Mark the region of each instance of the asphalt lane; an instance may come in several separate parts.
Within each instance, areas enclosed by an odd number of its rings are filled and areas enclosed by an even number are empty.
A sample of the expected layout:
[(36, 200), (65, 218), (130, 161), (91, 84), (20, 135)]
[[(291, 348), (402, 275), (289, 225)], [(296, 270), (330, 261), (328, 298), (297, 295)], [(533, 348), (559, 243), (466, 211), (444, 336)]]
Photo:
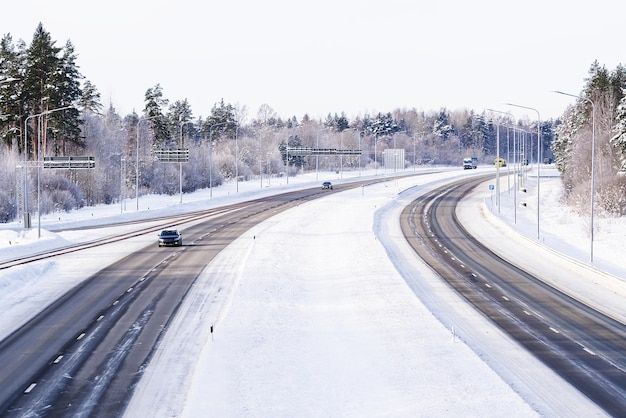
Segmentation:
[(447, 282), (482, 313), (497, 324), (531, 352), (610, 414), (617, 416), (626, 411), (626, 326), (547, 285), (544, 281), (505, 261), (468, 234), (456, 218), (455, 208), (458, 201), (484, 179), (477, 178), (442, 188), (418, 199), (404, 210), (401, 223), (408, 240), (417, 253)]
[(195, 280), (208, 263), (224, 248), (253, 225), (282, 211), (308, 200), (351, 187), (359, 187), (362, 182), (357, 182), (325, 191), (318, 188), (290, 192), (237, 205), (231, 210), (202, 221), (196, 220), (187, 227), (181, 226), (184, 246), (158, 248), (156, 234), (154, 244), (133, 253), (93, 275), (44, 310), (18, 330), (0, 342), (0, 363), (4, 365), (0, 377), (0, 416), (116, 416), (122, 412), (169, 323)]

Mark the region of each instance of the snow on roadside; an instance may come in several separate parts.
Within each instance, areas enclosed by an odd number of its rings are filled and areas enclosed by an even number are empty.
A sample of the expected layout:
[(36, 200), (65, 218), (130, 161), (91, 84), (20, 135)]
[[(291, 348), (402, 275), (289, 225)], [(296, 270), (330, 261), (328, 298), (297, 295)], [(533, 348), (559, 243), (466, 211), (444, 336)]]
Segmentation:
[[(217, 257), (194, 288), (137, 389), (127, 416), (181, 416), (205, 416), (205, 404), (212, 399), (214, 408), (232, 413), (232, 406), (218, 400), (220, 396), (251, 409), (238, 411), (244, 416), (259, 416), (265, 407), (263, 395), (277, 400), (271, 412), (286, 416), (283, 410), (310, 416), (329, 415), (400, 415), (469, 415), (498, 416), (521, 410), (520, 415), (598, 416), (602, 414), (563, 382), (533, 362), (496, 330), (482, 323), (475, 329), (476, 314), (462, 302), (449, 296), (449, 290), (424, 268), (389, 254), (402, 254), (404, 249), (392, 246), (402, 241), (393, 230), (393, 212), (407, 196), (397, 194), (407, 186), (405, 182), (391, 181), (368, 189), (351, 191), (350, 205), (342, 205), (344, 194), (299, 207), (253, 228)], [(25, 233), (14, 225), (0, 225), (4, 237), (0, 244), (1, 259), (111, 234), (108, 228), (50, 234), (47, 227), (84, 226), (141, 218), (147, 215), (185, 211), (280, 192), (288, 187), (259, 188), (258, 184), (240, 183), (241, 192), (234, 193), (230, 184), (215, 190), (212, 199), (202, 192), (184, 196), (185, 205), (178, 205), (178, 197), (147, 196), (140, 199), (140, 211), (125, 212), (114, 206), (92, 208), (43, 218), (42, 240), (36, 239), (36, 228)], [(151, 233), (103, 253), (96, 251), (27, 267), (0, 271), (0, 317), (0, 339), (60, 293), (106, 264), (124, 256), (133, 249), (155, 242)], [(442, 177), (465, 175), (456, 170), (448, 174), (415, 177), (421, 187)], [(290, 188), (318, 185), (304, 176), (289, 183)], [(305, 274), (323, 262), (335, 260), (323, 270), (323, 275)], [(398, 272), (408, 280), (411, 291), (425, 291), (417, 301)], [(266, 379), (268, 370), (273, 373), (274, 394)], [(341, 260), (359, 260), (349, 270)], [(534, 380), (546, 383), (534, 389), (526, 385)], [(321, 383), (324, 400), (312, 388)], [(485, 335), (492, 350), (481, 350)], [(330, 371), (350, 371), (344, 377)], [(313, 355), (312, 349), (320, 349), (320, 359)], [(233, 391), (218, 383), (223, 378)], [(312, 256), (303, 264), (302, 253)], [(208, 381), (207, 376), (217, 376), (219, 381)], [(393, 402), (384, 403), (387, 391)], [(459, 316), (470, 318), (466, 324), (459, 320)], [(377, 228), (388, 229), (386, 238)], [(546, 231), (554, 220), (546, 219)], [(338, 181), (334, 176), (319, 179)], [(283, 375), (293, 387), (283, 383)]]
[[(183, 346), (170, 351), (166, 342), (143, 378), (126, 415), (130, 417), (152, 405), (151, 416), (359, 416), (529, 416), (557, 414), (574, 416), (584, 410), (590, 416), (601, 416), (596, 407), (495, 329), (444, 286), (423, 266), (413, 270), (414, 277), (428, 282), (439, 309), (453, 309), (452, 315), (469, 316), (463, 336), (455, 336), (419, 301), (397, 268), (402, 262), (388, 258), (389, 250), (381, 240), (398, 242), (397, 214), (391, 210), (383, 216), (382, 207), (400, 208), (397, 195), (410, 183), (395, 181), (335, 195), (299, 206), (253, 228), (208, 266), (196, 290), (217, 277), (233, 284), (233, 292), (225, 296), (224, 308), (215, 311), (212, 318), (180, 316), (173, 327), (172, 341), (190, 333), (184, 327), (200, 332), (186, 343), (195, 353), (188, 356)], [(509, 361), (515, 361), (527, 376), (503, 375), (511, 379), (506, 382), (491, 368)], [(493, 348), (475, 354), (463, 340), (488, 340)], [(168, 382), (163, 377), (165, 370), (178, 376), (193, 372), (193, 380)], [(183, 409), (177, 410), (170, 401), (183, 399), (189, 390)], [(204, 346), (198, 365), (193, 362), (198, 346)], [(530, 389), (525, 377), (542, 384)], [(482, 356), (494, 354), (491, 350), (498, 351), (490, 362)], [(547, 388), (548, 393), (536, 393)]]

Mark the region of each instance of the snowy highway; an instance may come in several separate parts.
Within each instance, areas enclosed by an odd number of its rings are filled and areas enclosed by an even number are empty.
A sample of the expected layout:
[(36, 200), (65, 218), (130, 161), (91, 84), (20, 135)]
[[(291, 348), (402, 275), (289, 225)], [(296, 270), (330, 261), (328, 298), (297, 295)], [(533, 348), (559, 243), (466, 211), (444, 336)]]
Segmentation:
[[(0, 376), (0, 404), (6, 416), (43, 415), (51, 412), (62, 415), (107, 415), (123, 409), (142, 370), (149, 362), (153, 349), (190, 288), (208, 262), (252, 225), (319, 194), (317, 189), (305, 189), (234, 206), (231, 210), (204, 219), (205, 214), (198, 215), (199, 220), (180, 220), (187, 244), (183, 248), (163, 250), (149, 244), (90, 276), (38, 314), (0, 343), (0, 361), (5, 365)], [(113, 246), (125, 245), (127, 233), (117, 238), (107, 238), (99, 250), (105, 253)], [(152, 234), (154, 227), (147, 227)]]
[[(472, 310), (432, 275), (431, 269), (412, 262), (406, 248), (400, 245), (398, 208), (410, 202), (406, 200), (466, 174), (451, 170), (403, 180), (386, 178), (384, 183), (327, 195), (314, 202), (302, 203), (253, 227), (226, 247), (204, 270), (177, 311), (141, 379), (127, 411), (127, 416), (204, 416), (209, 413), (225, 416), (347, 416), (377, 416), (394, 411), (395, 416), (468, 414), (498, 417), (516, 410), (515, 416), (574, 415), (602, 416), (602, 411), (577, 391), (532, 358)], [(5, 291), (0, 335), (6, 335), (26, 317), (83, 281), (85, 275), (94, 273), (128, 254), (147, 246), (156, 250), (154, 235), (132, 238), (124, 249), (112, 247), (105, 252), (93, 250), (79, 256), (0, 273), (0, 284)], [(32, 243), (25, 234), (11, 239), (20, 243), (3, 249), (4, 255), (28, 253), (80, 241), (96, 233), (94, 229), (44, 235), (44, 239)], [(59, 222), (74, 226), (105, 222), (101, 216), (127, 220), (145, 213), (115, 215), (104, 210), (102, 215), (88, 214), (85, 220), (62, 215)], [(149, 202), (150, 214), (179, 213), (208, 204), (202, 198), (183, 207), (175, 204), (160, 209), (157, 202)], [(270, 189), (236, 195), (228, 193), (210, 204), (276, 193)], [(46, 219), (48, 229), (60, 228), (56, 219)], [(342, 184), (336, 177), (325, 177), (337, 185)], [(479, 342), (487, 337), (489, 349)], [(498, 398), (498, 403), (484, 401)]]
[(402, 226), (414, 249), (442, 278), (471, 304), (547, 365), (612, 415), (618, 415), (626, 409), (626, 356), (626, 328), (616, 320), (597, 311), (588, 305), (549, 285), (549, 281), (540, 276), (534, 276), (505, 260), (467, 233), (456, 215), (457, 202), (484, 182), (484, 177), (471, 181), (463, 180), (421, 196), (403, 211)]

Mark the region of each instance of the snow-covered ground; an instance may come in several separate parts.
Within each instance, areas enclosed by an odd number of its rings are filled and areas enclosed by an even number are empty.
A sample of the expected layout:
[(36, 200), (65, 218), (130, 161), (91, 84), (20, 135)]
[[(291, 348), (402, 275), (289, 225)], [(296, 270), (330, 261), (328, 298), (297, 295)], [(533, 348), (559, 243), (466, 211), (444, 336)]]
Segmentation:
[[(467, 306), (412, 255), (399, 231), (398, 212), (411, 200), (451, 178), (483, 173), (494, 168), (481, 168), (470, 173), (456, 167), (446, 172), (387, 182), (324, 197), (278, 215), (252, 228), (207, 266), (181, 310), (135, 392), (127, 416), (207, 416), (257, 417), (273, 416), (602, 416), (602, 412)], [(515, 207), (505, 179), (499, 212), (487, 185), (468, 199), (460, 212), (476, 233), (513, 258), (519, 256), (542, 269), (550, 267), (569, 272), (563, 286), (592, 299), (624, 319), (624, 282), (626, 263), (619, 249), (626, 234), (626, 221), (598, 219), (593, 263), (612, 273), (591, 277), (585, 219), (565, 215), (558, 202), (559, 187), (557, 178), (541, 180), (541, 238), (536, 240), (536, 199), (532, 199), (535, 181), (530, 173), (526, 193), (517, 196), (528, 205)], [(96, 207), (42, 218), (42, 238), (37, 240), (37, 226), (24, 234), (17, 224), (1, 224), (0, 259), (93, 238), (97, 234), (111, 234), (111, 228), (53, 234), (47, 229), (144, 218), (162, 213), (181, 212), (306, 186), (318, 186), (323, 180), (342, 181), (335, 173), (313, 173), (284, 180), (273, 179), (271, 185), (250, 182), (215, 187), (212, 198), (204, 191), (178, 197), (141, 197), (138, 212), (132, 199), (124, 205)], [(133, 238), (122, 248), (106, 248), (0, 271), (0, 339), (7, 335), (40, 308), (98, 269), (134, 249), (155, 243), (155, 235)], [(554, 249), (536, 257), (537, 246), (545, 243)], [(555, 251), (567, 253), (574, 258), (564, 260)], [(359, 173), (344, 173), (340, 176), (345, 180)], [(228, 291), (215, 292), (219, 285)]]

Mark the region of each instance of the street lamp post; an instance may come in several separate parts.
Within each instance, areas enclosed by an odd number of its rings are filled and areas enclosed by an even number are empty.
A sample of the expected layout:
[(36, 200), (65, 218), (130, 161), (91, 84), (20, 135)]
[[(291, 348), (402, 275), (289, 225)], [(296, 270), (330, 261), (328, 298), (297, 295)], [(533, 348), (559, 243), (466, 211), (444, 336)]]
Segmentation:
[(25, 120), (24, 139), (24, 202), (24, 225), (25, 229), (29, 227), (30, 221), (29, 223), (30, 218), (28, 204), (28, 150), (27, 148), (28, 120), (40, 115), (29, 115)]
[[(512, 126), (513, 134), (513, 158), (512, 156), (513, 164), (513, 172), (514, 176), (513, 181), (514, 210), (514, 224), (518, 223), (517, 222), (517, 195), (519, 188), (519, 177), (521, 170), (521, 165), (517, 165), (520, 163), (520, 158), (516, 158), (516, 154), (521, 156), (517, 149), (516, 140), (516, 129), (514, 125)], [(518, 138), (517, 144), (519, 144), (519, 140), (522, 138)]]
[(340, 155), (340, 179), (344, 178), (343, 177), (343, 132), (341, 132), (339, 136), (340, 136), (340, 145), (339, 149)]
[(595, 161), (595, 103), (589, 98), (577, 95), (566, 93), (559, 91), (553, 91), (556, 93), (580, 99), (589, 102), (592, 106), (592, 140), (591, 163), (591, 174), (590, 207), (591, 211), (590, 226), (590, 262), (593, 263), (594, 235), (594, 211), (595, 179), (595, 171), (594, 167)]
[(413, 138), (413, 155), (414, 159), (413, 170), (414, 172), (416, 169), (416, 141), (417, 133), (414, 133)]
[(538, 110), (534, 108), (510, 103), (506, 103), (507, 105), (520, 108), (531, 110), (537, 113), (537, 136), (538, 134), (537, 143), (537, 239), (541, 238), (540, 237), (540, 175), (541, 153), (541, 125), (540, 121), (541, 119), (540, 114)]
[[(499, 166), (500, 168), (499, 159), (499, 134), (498, 137), (497, 151), (498, 155), (497, 173), (498, 181), (497, 179), (498, 189), (498, 194), (497, 198), (498, 206), (498, 212), (500, 212), (499, 186)], [(517, 191), (516, 186), (516, 180), (514, 177), (514, 223), (516, 223), (516, 210), (517, 206), (516, 199), (516, 195)], [(509, 128), (507, 125), (507, 157), (510, 161), (509, 155), (510, 151), (509, 136)], [(510, 164), (507, 164), (507, 186), (510, 193), (510, 173), (508, 168)], [(492, 109), (487, 109), (490, 111), (496, 113), (506, 114), (510, 116), (514, 119), (512, 114), (509, 112), (500, 111)], [(513, 158), (514, 172), (515, 174), (515, 149), (513, 153)], [(514, 133), (514, 145), (515, 143), (515, 131)], [(499, 124), (498, 126), (498, 134), (499, 132)]]
[[(182, 117), (182, 115), (179, 115), (180, 133), (179, 146), (179, 150), (183, 150), (183, 127), (186, 123), (190, 123), (188, 122), (183, 122)], [(182, 163), (183, 162), (179, 161), (179, 194), (180, 198), (179, 203), (183, 204), (182, 203)]]
[(375, 174), (376, 176), (378, 171), (377, 156), (377, 139), (378, 135), (379, 134), (375, 133), (374, 150), (374, 160), (375, 170)]
[(497, 153), (496, 176), (496, 204), (498, 208), (498, 214), (501, 210), (500, 195), (500, 164), (501, 166), (500, 159), (500, 135), (499, 122), (496, 122), (497, 130), (496, 140), (497, 142), (497, 149), (496, 153)]
[(355, 132), (358, 136), (358, 147), (360, 154), (358, 155), (359, 173), (359, 177), (361, 177), (361, 168), (362, 162), (361, 143), (361, 131), (355, 128), (353, 128)]
[(239, 178), (238, 173), (239, 150), (238, 149), (238, 122), (236, 126), (235, 137), (235, 165), (236, 185), (236, 191), (238, 194), (238, 182)]
[(120, 213), (124, 213), (124, 201), (126, 197), (124, 191), (125, 187), (124, 186), (124, 176), (125, 178), (124, 167), (126, 161), (122, 153), (120, 160)]
[(69, 109), (75, 106), (66, 106), (64, 107), (58, 108), (46, 111), (36, 115), (33, 115), (38, 117), (38, 135), (37, 160), (37, 198), (38, 220), (38, 238), (42, 237), (41, 236), (41, 198), (40, 200), (41, 192), (41, 182), (40, 177), (41, 163), (40, 158), (41, 160), (41, 117), (58, 111)]
[(259, 168), (260, 184), (261, 190), (263, 187), (263, 173), (262, 175), (263, 167), (263, 162), (262, 157), (263, 153), (262, 146), (262, 128), (259, 137), (259, 152), (258, 156), (259, 160)]
[[(499, 214), (501, 209), (500, 200), (500, 124), (498, 120), (496, 120), (496, 127), (497, 131), (496, 136), (496, 155), (497, 153), (496, 164), (496, 205), (498, 208), (498, 212)], [(487, 109), (492, 112), (498, 112), (491, 109)]]

